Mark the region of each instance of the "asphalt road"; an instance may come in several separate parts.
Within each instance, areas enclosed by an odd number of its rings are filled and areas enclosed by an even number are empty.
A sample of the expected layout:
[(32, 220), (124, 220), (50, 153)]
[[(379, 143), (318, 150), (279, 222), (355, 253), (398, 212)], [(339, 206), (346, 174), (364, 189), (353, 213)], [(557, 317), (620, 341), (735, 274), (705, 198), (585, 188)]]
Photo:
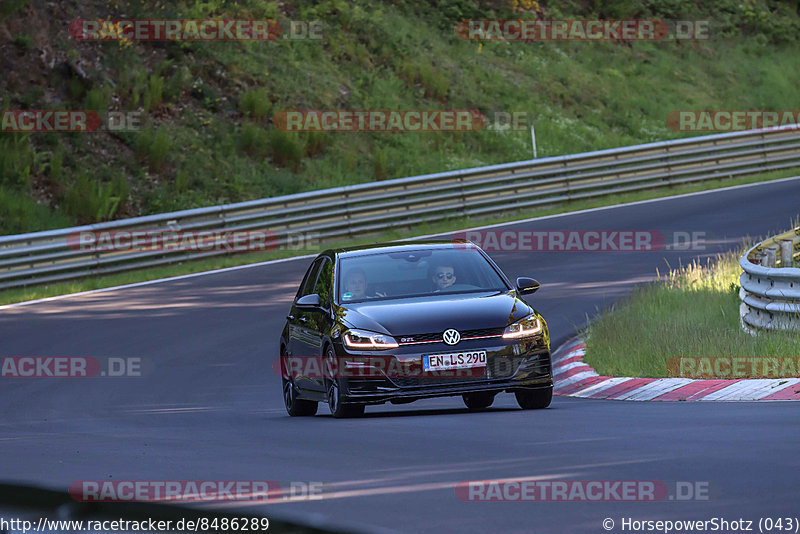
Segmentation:
[[(785, 403), (641, 403), (556, 397), (548, 411), (519, 411), (511, 394), (500, 395), (489, 412), (468, 414), (459, 398), (437, 399), (406, 405), (368, 407), (364, 419), (333, 420), (323, 405), (317, 418), (289, 418), (283, 410), (279, 378), (272, 369), (283, 319), (309, 258), (10, 308), (0, 309), (0, 356), (75, 356), (141, 358), (142, 377), (77, 379), (0, 378), (0, 479), (65, 489), (76, 480), (267, 480), (324, 483), (324, 500), (250, 504), (249, 511), (309, 518), (366, 531), (439, 532), (604, 532), (600, 521), (611, 517), (618, 533), (622, 517), (644, 520), (800, 516), (797, 404)], [(549, 321), (554, 348), (589, 317), (666, 268), (737, 247), (745, 236), (757, 237), (784, 231), (800, 211), (800, 178), (506, 225), (511, 230), (649, 230), (663, 233), (669, 243), (676, 232), (703, 232), (699, 250), (664, 249), (650, 252), (489, 252), (511, 278), (527, 274), (542, 281), (542, 289), (530, 300)], [(461, 481), (518, 478), (661, 481), (674, 496), (677, 480), (708, 486), (708, 500), (645, 502), (464, 502), (453, 489)]]

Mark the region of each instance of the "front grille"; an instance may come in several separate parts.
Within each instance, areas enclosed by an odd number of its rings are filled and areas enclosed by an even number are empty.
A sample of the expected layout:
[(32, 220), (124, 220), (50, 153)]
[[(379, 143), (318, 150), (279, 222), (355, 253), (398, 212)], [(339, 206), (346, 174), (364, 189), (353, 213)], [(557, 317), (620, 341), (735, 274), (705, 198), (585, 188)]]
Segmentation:
[[(428, 333), (396, 336), (400, 345), (405, 345), (423, 343), (435, 343), (442, 342), (442, 338), (443, 332), (437, 332), (433, 333)], [(501, 337), (505, 328), (500, 328), (490, 328), (466, 330), (460, 332), (462, 340), (489, 337)]]
[(467, 330), (461, 333), (463, 339), (482, 337), (497, 336), (502, 336), (505, 328), (488, 328), (484, 329)]
[(403, 387), (426, 386), (444, 385), (457, 383), (481, 381), (487, 380), (485, 374), (480, 376), (424, 376), (406, 377), (391, 377), (391, 380), (398, 386)]

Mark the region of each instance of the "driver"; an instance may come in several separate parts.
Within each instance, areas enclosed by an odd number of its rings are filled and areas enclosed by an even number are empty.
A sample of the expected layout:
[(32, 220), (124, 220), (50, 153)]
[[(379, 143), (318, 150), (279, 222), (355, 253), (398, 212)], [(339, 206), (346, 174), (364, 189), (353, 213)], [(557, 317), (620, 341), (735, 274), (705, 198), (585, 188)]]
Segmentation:
[(349, 300), (358, 300), (368, 298), (385, 297), (385, 294), (376, 291), (374, 295), (366, 295), (367, 284), (366, 273), (360, 268), (353, 268), (347, 272), (344, 278), (344, 286), (345, 292), (343, 297)]
[(447, 264), (439, 264), (434, 268), (432, 276), (432, 281), (434, 285), (434, 291), (441, 291), (452, 285), (456, 282), (456, 278), (453, 265)]

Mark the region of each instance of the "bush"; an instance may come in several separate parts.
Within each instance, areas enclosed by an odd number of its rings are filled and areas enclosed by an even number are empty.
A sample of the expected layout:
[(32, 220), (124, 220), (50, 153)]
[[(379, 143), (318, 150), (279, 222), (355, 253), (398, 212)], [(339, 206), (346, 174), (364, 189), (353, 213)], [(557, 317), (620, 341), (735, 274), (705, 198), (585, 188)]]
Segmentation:
[(57, 149), (51, 153), (51, 156), (49, 164), (49, 175), (51, 183), (55, 184), (59, 184), (63, 177), (63, 161), (64, 151), (60, 144)]
[(176, 175), (174, 183), (175, 192), (179, 194), (185, 193), (189, 187), (190, 180), (188, 172), (182, 171)]
[(84, 99), (84, 107), (86, 110), (90, 110), (102, 112), (108, 111), (109, 96), (107, 88), (102, 87), (94, 88), (88, 91)]
[(164, 79), (162, 76), (153, 74), (149, 78), (149, 82), (144, 92), (143, 105), (145, 112), (149, 112), (151, 109), (156, 108), (161, 105), (163, 98)]
[(61, 214), (52, 212), (48, 206), (38, 204), (24, 192), (7, 190), (0, 186), (0, 212), (2, 216), (0, 220), (0, 234), (7, 235), (41, 230), (49, 228), (64, 227), (69, 225), (71, 221)]
[(325, 147), (329, 144), (330, 138), (328, 133), (324, 132), (311, 131), (306, 134), (304, 145), (304, 154), (309, 157), (312, 157), (322, 152)]
[(139, 107), (142, 93), (146, 91), (147, 85), (147, 72), (140, 68), (136, 67), (132, 67), (126, 70), (123, 70), (120, 74), (117, 90), (120, 95), (127, 109), (132, 110)]
[(412, 60), (404, 59), (397, 69), (399, 77), (405, 80), (409, 86), (418, 83), (425, 87), (425, 95), (430, 98), (434, 98), (440, 100), (444, 100), (447, 95), (450, 83), (447, 77), (443, 75), (438, 71), (429, 63), (422, 63), (421, 65)]
[(5, 16), (13, 14), (21, 10), (27, 4), (27, 0), (4, 0), (0, 4), (0, 16)]
[(270, 140), (265, 130), (253, 123), (247, 121), (243, 124), (240, 139), (240, 148), (251, 157), (265, 158), (269, 153), (270, 147)]
[(27, 134), (9, 133), (2, 133), (0, 137), (0, 186), (5, 186), (15, 189), (23, 188), (29, 184), (34, 155), (34, 151)]
[(32, 43), (32, 37), (28, 34), (22, 34), (17, 36), (14, 40), (14, 44), (21, 49), (26, 51), (31, 49)]
[(166, 128), (160, 128), (156, 129), (148, 128), (140, 133), (137, 137), (135, 144), (135, 149), (139, 157), (148, 160), (150, 168), (155, 171), (160, 170), (164, 165), (168, 154), (172, 147), (171, 137)]
[(115, 215), (120, 201), (120, 196), (114, 194), (114, 188), (112, 184), (106, 184), (90, 179), (85, 172), (79, 174), (75, 181), (67, 190), (64, 197), (63, 206), (65, 212), (77, 219), (79, 223), (86, 224), (109, 220)]
[(280, 166), (287, 167), (291, 167), (294, 172), (298, 172), (303, 153), (303, 146), (301, 141), (297, 134), (283, 131), (273, 127), (269, 132), (269, 143), (272, 155), (273, 162)]
[(265, 118), (270, 112), (272, 108), (272, 102), (270, 101), (267, 89), (254, 89), (243, 92), (239, 100), (239, 109), (248, 116), (258, 120)]
[(111, 185), (113, 194), (118, 200), (118, 204), (116, 208), (116, 212), (109, 215), (109, 218), (113, 217), (116, 213), (127, 211), (129, 206), (130, 189), (126, 175), (120, 171), (113, 179)]
[(181, 93), (189, 87), (191, 80), (191, 71), (184, 65), (179, 68), (176, 73), (171, 76), (166, 83), (165, 91), (164, 91), (166, 99), (170, 101), (174, 101), (177, 100)]
[(435, 98), (443, 101), (447, 94), (449, 87), (449, 80), (438, 71), (433, 68), (429, 63), (424, 63), (418, 72), (418, 80), (426, 89), (426, 94), (428, 97)]
[(377, 147), (373, 151), (373, 168), (375, 176), (378, 180), (383, 180), (387, 178), (388, 166), (388, 157), (386, 151)]

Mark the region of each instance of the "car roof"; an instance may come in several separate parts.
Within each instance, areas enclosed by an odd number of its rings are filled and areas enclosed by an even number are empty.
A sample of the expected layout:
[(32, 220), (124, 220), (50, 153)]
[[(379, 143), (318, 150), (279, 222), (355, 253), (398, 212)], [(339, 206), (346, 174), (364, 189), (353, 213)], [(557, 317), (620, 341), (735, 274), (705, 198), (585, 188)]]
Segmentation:
[(449, 240), (437, 240), (413, 241), (378, 243), (330, 250), (329, 252), (335, 254), (341, 258), (350, 257), (366, 256), (378, 252), (384, 252), (388, 253), (395, 252), (413, 251), (429, 249), (434, 250), (442, 250), (460, 248), (462, 249), (466, 247), (477, 249), (476, 245), (468, 241), (456, 239)]

